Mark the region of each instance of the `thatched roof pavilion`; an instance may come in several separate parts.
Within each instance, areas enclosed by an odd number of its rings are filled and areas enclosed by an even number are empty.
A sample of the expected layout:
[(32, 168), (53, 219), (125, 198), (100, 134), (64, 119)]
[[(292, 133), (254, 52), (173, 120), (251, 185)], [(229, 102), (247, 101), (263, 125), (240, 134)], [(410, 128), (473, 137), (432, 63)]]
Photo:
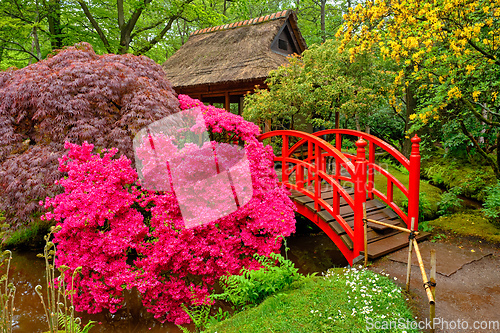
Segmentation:
[(271, 70), (276, 69), (287, 61), (286, 57), (295, 53), (300, 54), (308, 47), (298, 28), (296, 15), (291, 9), (277, 13), (239, 22), (198, 30), (192, 33), (185, 44), (163, 64), (167, 77), (171, 81), (176, 92), (180, 94), (186, 94), (207, 103), (223, 103), (226, 110), (230, 110), (230, 103), (238, 103), (241, 113), (241, 102), (244, 95), (253, 91), (256, 85), (265, 88), (264, 81)]

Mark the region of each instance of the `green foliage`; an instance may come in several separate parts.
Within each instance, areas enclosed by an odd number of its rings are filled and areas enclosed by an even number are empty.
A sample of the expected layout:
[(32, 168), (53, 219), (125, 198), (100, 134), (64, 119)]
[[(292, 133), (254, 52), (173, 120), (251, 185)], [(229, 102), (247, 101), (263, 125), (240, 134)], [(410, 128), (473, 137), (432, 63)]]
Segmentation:
[(212, 326), (217, 324), (225, 320), (230, 317), (230, 315), (229, 311), (224, 311), (220, 306), (215, 313), (208, 318), (207, 326)]
[(429, 221), (424, 221), (426, 220), (419, 222), (418, 229), (419, 231), (426, 232), (431, 232), (434, 228), (429, 223)]
[(480, 201), (484, 201), (487, 193), (484, 188), (496, 183), (496, 178), (491, 168), (482, 164), (480, 158), (466, 158), (468, 159), (455, 158), (444, 154), (444, 150), (440, 149), (427, 158), (422, 161), (421, 173), (423, 177), (431, 180), (434, 184), (448, 188), (456, 187), (460, 187), (462, 190), (461, 194), (466, 197), (475, 199)]
[(446, 235), (442, 233), (438, 233), (438, 234), (433, 235), (433, 239), (432, 237), (431, 242), (435, 242), (439, 240), (443, 240), (447, 238), (447, 236)]
[(225, 276), (221, 278), (221, 284), (223, 288), (223, 294), (213, 295), (214, 298), (228, 301), (238, 307), (243, 307), (248, 304), (255, 305), (259, 304), (267, 297), (282, 290), (293, 282), (304, 278), (298, 272), (298, 270), (291, 261), (287, 260), (279, 254), (271, 253), (269, 258), (255, 254), (254, 256), (262, 266), (259, 270), (250, 270), (245, 268), (240, 271), (241, 275), (237, 275)]
[(59, 326), (63, 328), (63, 331), (59, 331), (61, 332), (70, 333), (68, 332), (75, 333), (88, 333), (92, 327), (94, 327), (96, 322), (91, 320), (82, 328), (81, 327), (81, 322), (80, 318), (70, 318), (72, 317), (63, 313), (59, 313), (59, 317), (58, 320)]
[(399, 171), (400, 173), (405, 175), (409, 175), (409, 171), (401, 164), (389, 155), (388, 157), (378, 159), (377, 164), (378, 164), (390, 172), (395, 169)]
[[(195, 332), (201, 332), (207, 325), (209, 321), (210, 316), (211, 305), (202, 304), (196, 306), (192, 306), (188, 309), (183, 303), (181, 306), (183, 309), (189, 316), (195, 326)], [(191, 333), (190, 330), (180, 325), (175, 325), (184, 333)]]
[[(419, 221), (423, 221), (434, 215), (433, 207), (432, 206), (431, 202), (427, 197), (427, 196), (426, 192), (422, 192), (422, 191), (418, 194), (420, 195), (419, 200)], [(407, 212), (408, 208), (408, 199), (404, 198), (400, 203), (399, 206), (403, 211)]]
[(490, 218), (498, 226), (500, 226), (500, 181), (494, 185), (486, 187), (485, 192), (487, 193), (486, 196), (482, 211), (483, 211), (485, 217)]
[(333, 40), (328, 40), (321, 45), (313, 45), (300, 56), (296, 56), (289, 59), (289, 64), (279, 67), (276, 71), (271, 71), (267, 80), (269, 90), (257, 90), (255, 94), (246, 96), (245, 101), (244, 117), (250, 121), (263, 120), (273, 120), (273, 124), (279, 128), (305, 129), (308, 123), (316, 127), (334, 128), (335, 119), (335, 111), (347, 117), (358, 116), (362, 114), (368, 115), (386, 103), (383, 92), (389, 81), (390, 74), (384, 70), (382, 64), (368, 54), (364, 54), (357, 57), (355, 62), (351, 63), (349, 56), (338, 52), (338, 43)]
[(3, 270), (5, 266), (5, 273), (3, 273), (0, 279), (0, 333), (11, 333), (13, 324), (14, 303), (14, 299), (16, 291), (16, 287), (11, 283), (9, 281), (9, 275), (10, 265), (12, 257), (12, 251), (7, 250), (2, 253), (0, 260), (0, 268)]
[(458, 187), (453, 187), (449, 190), (445, 192), (441, 195), (441, 200), (438, 204), (439, 209), (438, 212), (439, 215), (444, 215), (456, 212), (462, 208), (463, 200), (458, 197), (462, 192), (462, 188), (457, 186)]

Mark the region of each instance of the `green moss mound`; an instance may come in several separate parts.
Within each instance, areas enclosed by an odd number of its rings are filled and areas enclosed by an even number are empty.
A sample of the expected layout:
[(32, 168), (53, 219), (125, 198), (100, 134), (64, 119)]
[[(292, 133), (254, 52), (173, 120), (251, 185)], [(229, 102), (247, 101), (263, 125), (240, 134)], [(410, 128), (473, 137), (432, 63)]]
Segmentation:
[(444, 156), (444, 150), (441, 149), (434, 153), (434, 155), (422, 160), (421, 171), (421, 175), (436, 185), (448, 188), (457, 187), (461, 187), (463, 195), (483, 202), (487, 194), (484, 190), (487, 186), (492, 185), (496, 183), (496, 178), (490, 166), (483, 165), (477, 161), (447, 157)]
[(496, 226), (488, 219), (485, 218), (478, 209), (474, 211), (471, 211), (459, 213), (447, 216), (443, 216), (433, 221), (429, 221), (429, 225), (438, 229), (451, 232), (463, 236), (468, 236), (480, 238), (492, 243), (500, 243), (500, 228)]

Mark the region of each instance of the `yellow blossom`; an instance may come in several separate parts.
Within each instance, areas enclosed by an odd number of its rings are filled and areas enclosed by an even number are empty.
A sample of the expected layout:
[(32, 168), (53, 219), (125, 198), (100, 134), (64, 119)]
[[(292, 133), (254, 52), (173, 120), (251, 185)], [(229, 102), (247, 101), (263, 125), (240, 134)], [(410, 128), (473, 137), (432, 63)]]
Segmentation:
[(462, 94), (458, 87), (454, 86), (453, 88), (448, 91), (448, 99), (456, 98), (457, 99), (462, 97)]

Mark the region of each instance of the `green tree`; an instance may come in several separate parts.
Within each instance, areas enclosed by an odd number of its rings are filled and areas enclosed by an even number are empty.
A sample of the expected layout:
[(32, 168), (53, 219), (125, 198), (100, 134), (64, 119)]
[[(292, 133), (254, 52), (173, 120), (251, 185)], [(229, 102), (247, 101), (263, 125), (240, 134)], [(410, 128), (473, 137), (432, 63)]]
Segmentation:
[[(244, 117), (252, 121), (273, 120), (276, 127), (298, 129), (306, 123), (311, 123), (317, 127), (323, 126), (329, 128), (338, 127), (338, 115), (356, 118), (356, 126), (360, 131), (362, 124), (358, 121), (361, 114), (369, 114), (385, 103), (384, 91), (387, 91), (392, 72), (384, 70), (381, 63), (368, 54), (361, 54), (357, 56), (354, 62), (350, 62), (349, 56), (338, 52), (338, 43), (333, 40), (327, 40), (323, 45), (313, 45), (301, 55), (290, 58), (289, 64), (280, 67), (276, 70), (271, 72), (267, 81), (269, 90), (257, 90), (255, 94), (245, 97), (245, 104)], [(302, 117), (301, 125), (296, 122)]]
[[(418, 98), (414, 111), (410, 116), (414, 123), (413, 130), (418, 130), (432, 122), (439, 121), (458, 127), (488, 164), (492, 167), (496, 175), (500, 180), (500, 101), (497, 97), (500, 84), (500, 2), (496, 0), (449, 0), (427, 1), (407, 0), (401, 1), (387, 0), (368, 1), (352, 9), (345, 16), (345, 23), (337, 34), (343, 38), (342, 45), (353, 58), (359, 52), (376, 52), (399, 63), (403, 67), (395, 81), (403, 87), (410, 87)], [(392, 101), (393, 107), (398, 108), (398, 101), (394, 97)]]

